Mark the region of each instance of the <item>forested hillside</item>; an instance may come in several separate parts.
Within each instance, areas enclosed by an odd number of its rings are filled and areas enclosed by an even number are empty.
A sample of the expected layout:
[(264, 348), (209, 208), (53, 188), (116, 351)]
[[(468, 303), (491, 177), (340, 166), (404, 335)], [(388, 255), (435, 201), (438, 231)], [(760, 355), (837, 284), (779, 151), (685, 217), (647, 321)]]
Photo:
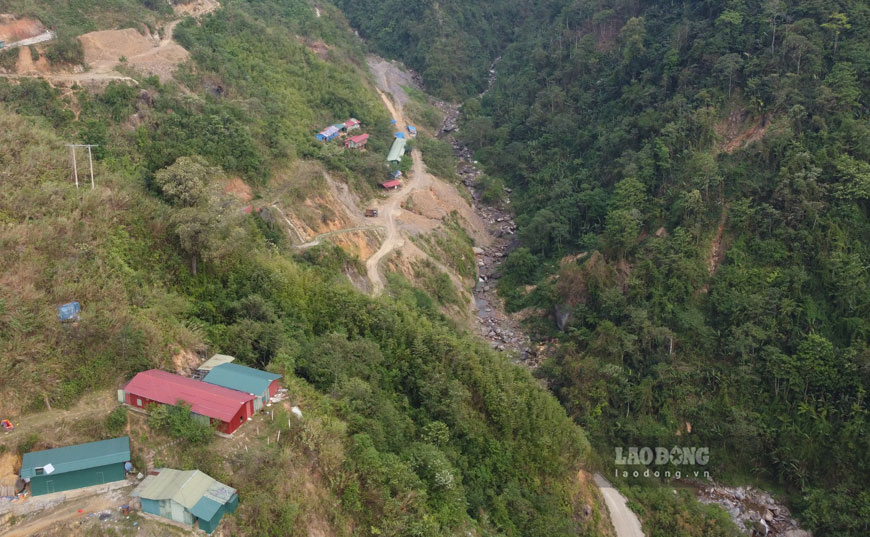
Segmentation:
[[(598, 535), (602, 516), (588, 487), (576, 479), (590, 452), (583, 432), (531, 375), (455, 328), (425, 293), (395, 279), (389, 294), (374, 300), (351, 286), (345, 274), (360, 263), (328, 244), (295, 254), (282, 231), (260, 216), (243, 211), (244, 204), (224, 188), (228, 180), (244, 179), (256, 194), (275, 177), (286, 177), (301, 158), (316, 160), (363, 194), (385, 174), (382, 159), (392, 135), (388, 116), (375, 94), (357, 41), (336, 9), (300, 1), (265, 0), (250, 2), (227, 0), (212, 14), (178, 23), (174, 35), (192, 54), (169, 81), (124, 70), (133, 80), (92, 87), (15, 77), (0, 79), (0, 364), (2, 411), (31, 435), (0, 444), (2, 451), (54, 447), (55, 422), (42, 435), (28, 420), (47, 408), (70, 408), (101, 392), (111, 393), (135, 373), (155, 366), (172, 370), (193, 353), (225, 352), (242, 363), (283, 373), (293, 399), (304, 407), (305, 420), (294, 426), (280, 410), (268, 431), (246, 429), (249, 446), (235, 453), (201, 444), (212, 435), (189, 434), (183, 426), (165, 427), (171, 416), (131, 424), (136, 463), (145, 465), (144, 447), (171, 444), (174, 448), (155, 463), (202, 469), (240, 490), (240, 511), (227, 522), (232, 535), (309, 535), (313, 519), (337, 535)], [(129, 1), (105, 6), (70, 0), (55, 12), (40, 2), (17, 2), (21, 16), (47, 16), (61, 35), (104, 27), (81, 21), (120, 21)], [(371, 135), (368, 152), (351, 154), (314, 141), (314, 133), (324, 125), (349, 116), (360, 118)], [(69, 142), (99, 144), (95, 151), (96, 189), (74, 187), (70, 177)], [(72, 439), (91, 440), (125, 430), (123, 411), (79, 424), (71, 414), (62, 420)], [(81, 319), (75, 326), (57, 323), (55, 306), (73, 300), (83, 303)], [(146, 0), (135, 4), (161, 25), (172, 14)]]
[[(711, 458), (721, 479), (755, 478), (787, 490), (805, 523), (820, 535), (866, 535), (870, 529), (870, 428), (866, 393), (870, 380), (870, 129), (868, 118), (870, 71), (870, 6), (860, 1), (607, 2), (579, 0), (521, 4), (536, 12), (527, 26), (510, 17), (475, 25), (465, 13), (492, 13), (489, 2), (470, 2), (453, 12), (441, 3), (443, 15), (462, 29), (450, 46), (489, 52), (482, 63), (502, 54), (476, 43), (507, 43), (492, 92), (464, 102), (461, 135), (492, 174), (512, 185), (522, 246), (509, 257), (500, 290), (513, 308), (539, 308), (535, 327), (540, 338), (557, 338), (560, 350), (542, 371), (567, 408), (606, 454), (616, 445), (671, 445), (679, 434), (715, 448)], [(431, 43), (412, 34), (375, 33), (387, 20), (359, 24), (379, 45), (424, 70), (435, 57)], [(502, 22), (516, 28), (513, 33), (501, 31)]]

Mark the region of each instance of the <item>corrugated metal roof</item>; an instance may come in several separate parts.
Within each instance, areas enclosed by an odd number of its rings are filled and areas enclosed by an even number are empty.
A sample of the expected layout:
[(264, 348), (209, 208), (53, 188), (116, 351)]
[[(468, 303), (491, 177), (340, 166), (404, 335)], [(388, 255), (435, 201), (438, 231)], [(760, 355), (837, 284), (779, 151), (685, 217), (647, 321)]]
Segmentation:
[(383, 183), (380, 185), (384, 188), (392, 188), (396, 187), (401, 186), (401, 181), (397, 179), (395, 179)]
[(175, 405), (180, 401), (190, 404), (192, 412), (227, 422), (233, 418), (243, 404), (253, 399), (253, 395), (176, 375), (160, 370), (152, 369), (138, 374), (125, 386), (124, 391), (166, 404)]
[(404, 154), (406, 140), (403, 138), (395, 138), (388, 155), (387, 160), (389, 162), (399, 162)]
[(129, 437), (125, 436), (112, 439), (28, 453), (24, 454), (20, 474), (22, 478), (31, 478), (37, 475), (35, 470), (50, 464), (54, 467), (52, 474), (59, 474), (117, 463), (122, 463), (130, 460), (130, 454)]
[(200, 370), (208, 371), (221, 364), (233, 362), (236, 359), (232, 356), (220, 354), (215, 354), (208, 360), (198, 367), (199, 371)]
[(360, 123), (360, 121), (354, 118), (351, 118), (345, 122), (345, 126), (348, 127), (361, 124)]
[(320, 132), (321, 135), (328, 137), (333, 135), (340, 131), (340, 130), (333, 125), (331, 125)]
[[(197, 470), (183, 471), (172, 469), (160, 469), (158, 476), (149, 475), (130, 495), (152, 500), (173, 500), (192, 512), (196, 517), (210, 519), (217, 510), (217, 508), (208, 516), (202, 516), (192, 510), (205, 498), (219, 506), (229, 501), (236, 490), (215, 480), (206, 474)], [(205, 507), (209, 504), (205, 503), (202, 512), (206, 512)]]
[(205, 496), (204, 496), (190, 509), (191, 513), (198, 518), (205, 520), (210, 520), (220, 508), (223, 504), (217, 502)]
[(272, 381), (281, 378), (281, 375), (270, 373), (263, 371), (232, 363), (227, 363), (214, 368), (207, 374), (203, 380), (208, 383), (223, 387), (258, 395), (263, 394), (268, 388)]
[(347, 140), (350, 142), (359, 143), (365, 141), (369, 138), (369, 134), (360, 134), (360, 135), (349, 137)]

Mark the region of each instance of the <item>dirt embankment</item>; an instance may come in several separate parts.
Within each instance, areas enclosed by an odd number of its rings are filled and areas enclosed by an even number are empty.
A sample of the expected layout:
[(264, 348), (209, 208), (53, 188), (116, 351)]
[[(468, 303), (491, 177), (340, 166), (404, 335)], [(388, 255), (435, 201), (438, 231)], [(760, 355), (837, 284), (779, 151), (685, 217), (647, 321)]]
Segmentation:
[(46, 32), (46, 28), (39, 20), (31, 18), (18, 18), (14, 15), (8, 14), (0, 14), (0, 41), (4, 41), (7, 46), (12, 45), (19, 41), (28, 40)]

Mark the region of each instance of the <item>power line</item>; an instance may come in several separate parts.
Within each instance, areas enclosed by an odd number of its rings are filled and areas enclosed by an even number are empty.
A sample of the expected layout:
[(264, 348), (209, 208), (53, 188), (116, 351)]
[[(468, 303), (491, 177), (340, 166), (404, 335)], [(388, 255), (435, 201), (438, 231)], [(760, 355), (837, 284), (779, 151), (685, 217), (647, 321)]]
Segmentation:
[(92, 157), (92, 148), (99, 146), (95, 144), (67, 144), (71, 149), (75, 182), (77, 189), (79, 185), (77, 169), (76, 148), (79, 147), (86, 147), (88, 150), (88, 158), (90, 169), (90, 176), (92, 189), (96, 188), (95, 187)]

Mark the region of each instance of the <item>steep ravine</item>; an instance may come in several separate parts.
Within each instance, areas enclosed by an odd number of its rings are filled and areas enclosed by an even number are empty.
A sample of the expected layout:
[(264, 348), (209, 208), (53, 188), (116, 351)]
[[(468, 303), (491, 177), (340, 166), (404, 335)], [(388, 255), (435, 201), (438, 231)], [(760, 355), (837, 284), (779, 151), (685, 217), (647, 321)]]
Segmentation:
[[(459, 161), (457, 170), (463, 184), (473, 199), (472, 206), (488, 225), (487, 229), (492, 236), (492, 243), (486, 248), (474, 247), (479, 274), (473, 290), (475, 306), (475, 331), (496, 349), (507, 352), (515, 362), (533, 369), (539, 366), (546, 357), (546, 345), (533, 344), (529, 335), (517, 317), (506, 312), (503, 301), (497, 292), (497, 284), (501, 276), (501, 266), (511, 251), (519, 246), (517, 228), (510, 210), (510, 189), (506, 188), (504, 201), (496, 205), (483, 203), (479, 180), (483, 173), (469, 148), (456, 139), (460, 106), (440, 101), (433, 102), (446, 114), (437, 137), (449, 140)], [(797, 521), (791, 517), (789, 509), (764, 490), (746, 486), (727, 487), (714, 482), (689, 483), (699, 501), (722, 507), (741, 531), (753, 537), (811, 537), (810, 533), (801, 529)], [(601, 482), (596, 481), (606, 498), (610, 494), (608, 505), (614, 527), (619, 537), (642, 535), (637, 517), (625, 505), (625, 498), (602, 477), (595, 475)], [(497, 58), (490, 68), (489, 86), (480, 96), (484, 95), (495, 82)], [(623, 506), (617, 509), (612, 503)]]

